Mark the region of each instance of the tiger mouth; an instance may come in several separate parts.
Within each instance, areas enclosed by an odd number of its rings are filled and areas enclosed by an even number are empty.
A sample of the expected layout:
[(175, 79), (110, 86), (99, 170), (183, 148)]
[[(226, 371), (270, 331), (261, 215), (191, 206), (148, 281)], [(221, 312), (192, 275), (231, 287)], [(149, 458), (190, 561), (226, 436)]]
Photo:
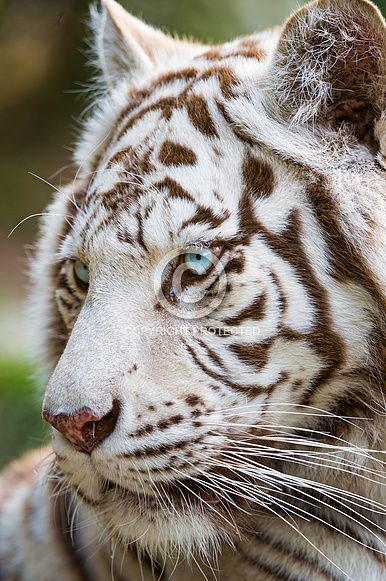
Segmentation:
[[(209, 477), (203, 476), (200, 484), (196, 483), (193, 479), (189, 478), (179, 481), (171, 482), (163, 484), (162, 489), (162, 495), (167, 495), (169, 500), (173, 502), (173, 506), (182, 508), (188, 505), (205, 509), (205, 506), (209, 507), (227, 504), (236, 504), (236, 498), (230, 492), (218, 489), (214, 489)], [(122, 486), (108, 479), (104, 484), (101, 492), (107, 498), (109, 494), (114, 496), (118, 493), (132, 502), (154, 506), (162, 506), (159, 496), (161, 492), (156, 490), (152, 493), (148, 493), (143, 491), (137, 492)]]

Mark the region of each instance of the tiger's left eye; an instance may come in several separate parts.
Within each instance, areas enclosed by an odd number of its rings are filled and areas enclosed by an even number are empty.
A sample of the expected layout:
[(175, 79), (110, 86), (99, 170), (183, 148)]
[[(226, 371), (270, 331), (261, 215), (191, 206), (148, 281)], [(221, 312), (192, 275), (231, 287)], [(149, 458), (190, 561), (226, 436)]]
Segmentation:
[(82, 262), (79, 260), (75, 260), (73, 264), (73, 269), (75, 277), (82, 283), (85, 285), (89, 285), (89, 270), (87, 266)]
[(184, 262), (193, 273), (200, 276), (206, 274), (209, 270), (215, 263), (216, 258), (214, 254), (211, 250), (199, 248), (196, 252), (189, 252), (184, 255)]

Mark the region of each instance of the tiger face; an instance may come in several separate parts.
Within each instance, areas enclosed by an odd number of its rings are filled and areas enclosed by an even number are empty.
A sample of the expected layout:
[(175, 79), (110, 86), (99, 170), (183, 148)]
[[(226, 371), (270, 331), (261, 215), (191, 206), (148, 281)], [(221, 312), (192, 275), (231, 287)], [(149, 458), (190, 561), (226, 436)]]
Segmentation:
[[(102, 13), (93, 13), (96, 47), (106, 92), (85, 127), (75, 155), (79, 168), (73, 183), (57, 195), (45, 224), (34, 267), (36, 312), (40, 330), (45, 319), (44, 349), (54, 367), (45, 392), (43, 415), (53, 426), (53, 444), (59, 471), (85, 504), (98, 514), (109, 534), (156, 552), (176, 545), (188, 551), (240, 535), (257, 511), (269, 507), (285, 471), (281, 464), (290, 442), (316, 441), (321, 434), (338, 437), (334, 418), (346, 415), (347, 406), (367, 414), (380, 398), (379, 371), (380, 302), (382, 265), (378, 260), (381, 237), (380, 203), (385, 186), (385, 125), (384, 118), (385, 28), (381, 15), (368, 2), (315, 2), (294, 15), (283, 29), (254, 35), (216, 47), (174, 41), (130, 16), (112, 0), (104, 0)], [(320, 54), (321, 40), (327, 36), (334, 41), (327, 52)], [(354, 26), (357, 35), (347, 49), (348, 32)], [(366, 67), (355, 67), (358, 59), (365, 59)]]

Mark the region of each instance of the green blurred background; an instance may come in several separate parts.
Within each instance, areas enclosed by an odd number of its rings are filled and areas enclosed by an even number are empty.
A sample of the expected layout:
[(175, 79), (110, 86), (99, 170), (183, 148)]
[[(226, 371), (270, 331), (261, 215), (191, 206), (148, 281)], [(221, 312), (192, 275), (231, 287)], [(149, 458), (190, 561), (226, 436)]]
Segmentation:
[[(21, 224), (8, 239), (8, 233), (25, 217), (41, 212), (54, 190), (29, 173), (34, 173), (55, 184), (68, 180), (74, 172), (71, 162), (71, 148), (82, 114), (89, 101), (87, 97), (89, 71), (85, 65), (86, 27), (88, 4), (87, 0), (0, 0), (0, 268), (1, 276), (0, 299), (0, 466), (23, 451), (46, 440), (49, 432), (40, 419), (39, 383), (33, 379), (36, 371), (29, 358), (31, 340), (28, 336), (28, 321), (23, 311), (28, 284), (26, 274), (36, 232), (37, 220), (34, 216)], [(188, 34), (209, 42), (217, 42), (282, 22), (291, 11), (302, 3), (294, 0), (130, 0), (122, 0), (122, 4), (133, 13), (153, 24), (184, 35)], [(386, 0), (379, 0), (378, 4), (386, 13)]]

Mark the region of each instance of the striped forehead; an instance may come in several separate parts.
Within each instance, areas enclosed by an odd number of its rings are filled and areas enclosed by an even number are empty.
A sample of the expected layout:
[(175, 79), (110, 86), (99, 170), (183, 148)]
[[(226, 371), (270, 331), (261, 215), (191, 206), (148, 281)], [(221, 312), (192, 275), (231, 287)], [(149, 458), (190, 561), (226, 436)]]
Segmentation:
[[(112, 223), (118, 230), (118, 240), (137, 240), (138, 230), (142, 228), (150, 243), (165, 244), (171, 242), (184, 244), (197, 240), (208, 241), (216, 237), (230, 238), (238, 232), (238, 208), (245, 185), (245, 166), (248, 155), (248, 145), (236, 135), (228, 120), (225, 110), (226, 102), (245, 89), (242, 82), (264, 65), (259, 60), (261, 52), (245, 53), (223, 59), (211, 50), (194, 61), (194, 66), (162, 75), (150, 85), (129, 95), (125, 108), (120, 112), (106, 150), (100, 160), (88, 189), (85, 210), (78, 221), (78, 230), (89, 230), (88, 239)], [(272, 187), (274, 173), (264, 160), (259, 159), (269, 174), (263, 188)]]

